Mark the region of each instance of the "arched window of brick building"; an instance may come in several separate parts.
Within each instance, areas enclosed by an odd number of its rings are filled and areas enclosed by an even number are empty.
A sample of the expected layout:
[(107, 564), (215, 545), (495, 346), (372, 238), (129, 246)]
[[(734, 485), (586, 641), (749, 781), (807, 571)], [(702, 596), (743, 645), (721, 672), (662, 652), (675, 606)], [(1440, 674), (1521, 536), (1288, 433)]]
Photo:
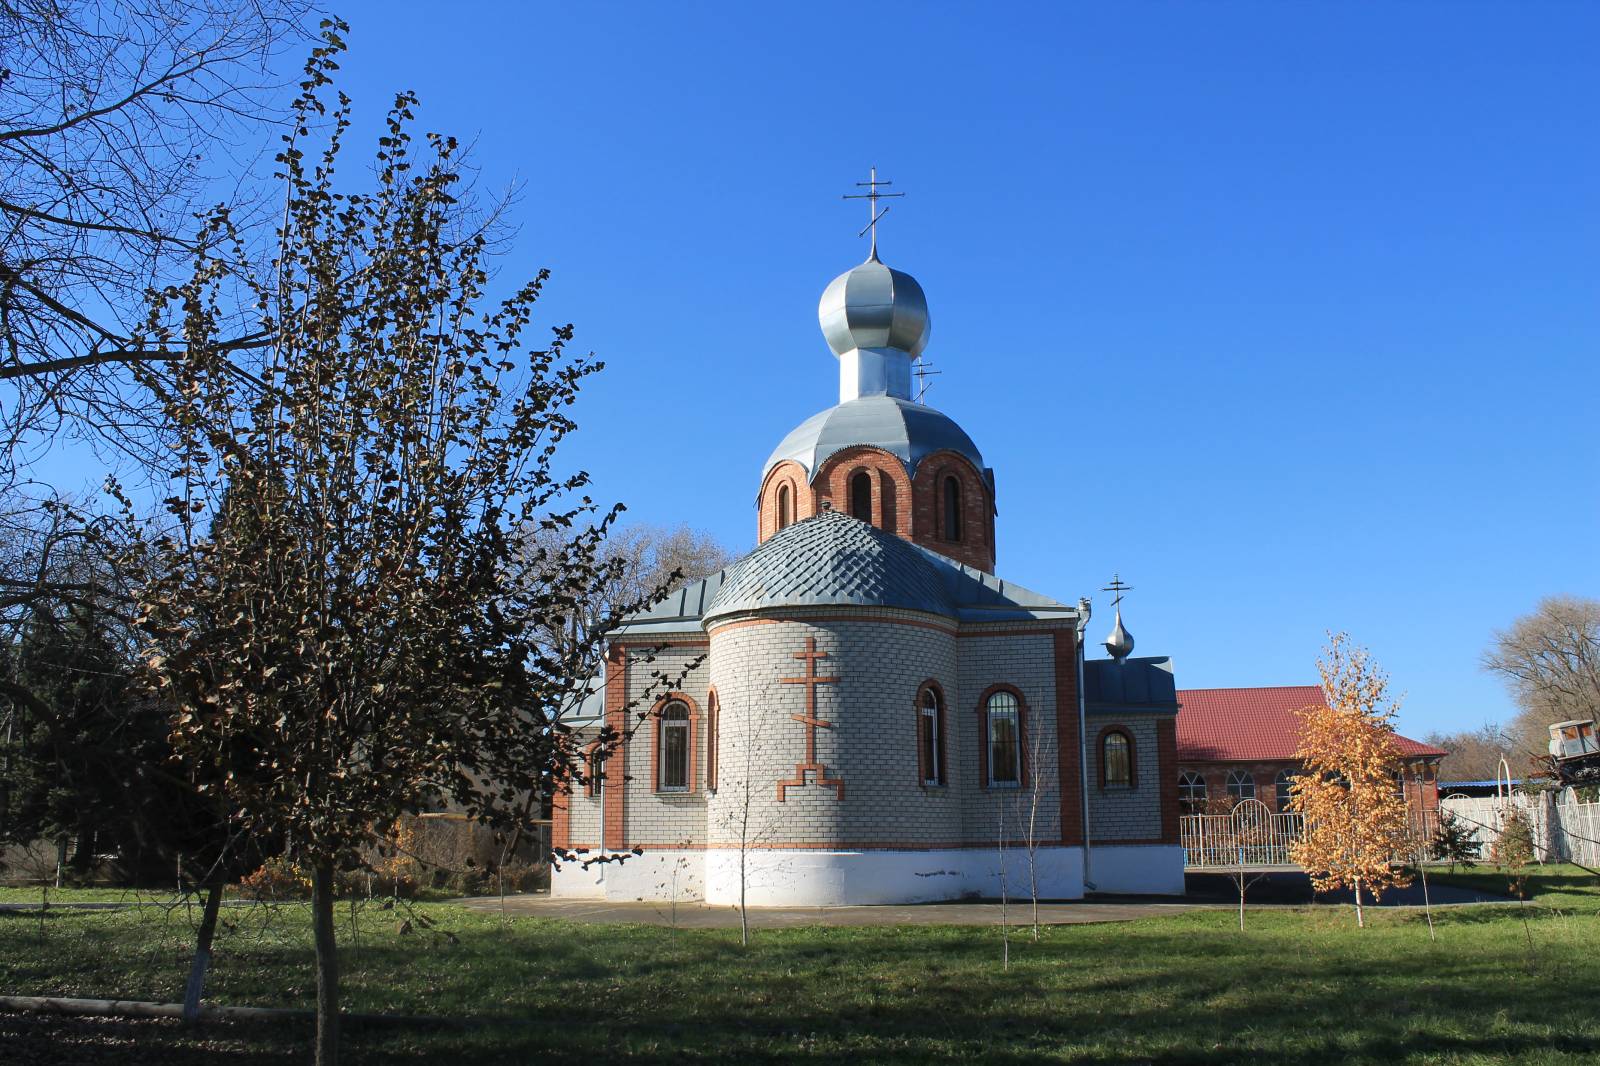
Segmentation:
[(792, 523), (792, 505), (789, 486), (786, 484), (779, 486), (777, 498), (777, 529), (782, 530)]
[(924, 786), (940, 786), (946, 784), (944, 749), (944, 709), (941, 696), (937, 688), (931, 684), (924, 687), (918, 698), (917, 731), (918, 756), (920, 778)]
[(987, 753), (990, 785), (1001, 787), (1018, 787), (1021, 783), (1021, 762), (1022, 752), (1019, 703), (1015, 695), (1004, 690), (990, 695), (987, 705)]
[(1285, 813), (1289, 811), (1289, 805), (1293, 783), (1297, 775), (1294, 770), (1284, 769), (1277, 774), (1275, 780), (1275, 808), (1278, 813)]
[(719, 750), (719, 703), (716, 691), (712, 690), (708, 696), (707, 704), (705, 738), (706, 748), (706, 773), (705, 788), (714, 791), (717, 787), (717, 762)]
[(1199, 774), (1192, 771), (1183, 771), (1179, 778), (1179, 796), (1181, 808), (1185, 814), (1201, 814), (1205, 812), (1207, 801), (1207, 787), (1204, 778)]
[(851, 516), (870, 523), (872, 519), (872, 492), (871, 475), (865, 471), (859, 471), (851, 477), (850, 486)]
[(954, 476), (947, 476), (944, 480), (944, 515), (943, 532), (945, 540), (958, 541), (962, 540), (962, 512), (961, 489), (959, 479)]
[(1247, 772), (1240, 770), (1231, 770), (1228, 775), (1226, 781), (1226, 786), (1229, 796), (1236, 801), (1255, 798), (1256, 789), (1253, 777)]
[(1101, 787), (1116, 788), (1131, 788), (1133, 783), (1133, 744), (1128, 734), (1118, 729), (1106, 734), (1102, 740), (1101, 763)]
[(660, 710), (658, 726), (660, 733), (658, 745), (659, 760), (657, 780), (659, 791), (689, 791), (689, 768), (690, 722), (688, 706), (674, 700)]

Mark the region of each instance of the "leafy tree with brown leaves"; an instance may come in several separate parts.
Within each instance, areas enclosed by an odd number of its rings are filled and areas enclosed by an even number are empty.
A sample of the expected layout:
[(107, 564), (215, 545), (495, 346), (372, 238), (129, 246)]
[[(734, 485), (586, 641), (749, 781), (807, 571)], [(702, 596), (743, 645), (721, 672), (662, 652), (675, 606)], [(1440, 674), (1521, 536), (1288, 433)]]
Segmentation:
[[(285, 196), (276, 268), (265, 278), (237, 269), (228, 214), (219, 211), (200, 236), (193, 279), (164, 293), (150, 315), (147, 341), (183, 354), (172, 366), (174, 388), (147, 374), (177, 441), (168, 528), (154, 531), (127, 514), (127, 531), (138, 543), (140, 626), (148, 641), (143, 674), (172, 708), (175, 752), (242, 831), (281, 835), (290, 860), (312, 871), (317, 974), (317, 1062), (337, 1060), (338, 984), (333, 906), (336, 870), (357, 867), (402, 816), (447, 804), (506, 834), (523, 830), (538, 811), (528, 798), (561, 789), (585, 770), (561, 717), (589, 682), (603, 633), (554, 649), (536, 636), (591, 600), (616, 575), (597, 554), (618, 507), (601, 511), (584, 493), (587, 475), (556, 473), (555, 454), (575, 427), (570, 411), (581, 383), (601, 364), (567, 353), (572, 327), (558, 328), (548, 346), (528, 351), (523, 341), (545, 274), (488, 306), (487, 242), (455, 197), (461, 162), (454, 139), (431, 134), (420, 152), (410, 132), (415, 98), (399, 94), (380, 140), (373, 192), (347, 192), (333, 182), (350, 102), (325, 103), (345, 27), (331, 22), (311, 60), (280, 159)], [(239, 292), (258, 310), (267, 345), (243, 374), (240, 351), (226, 344), (227, 302)], [(539, 529), (570, 532), (527, 551), (527, 533)]]
[(1291, 860), (1305, 867), (1317, 891), (1349, 886), (1354, 890), (1358, 925), (1364, 927), (1363, 889), (1379, 899), (1384, 889), (1409, 883), (1409, 875), (1392, 861), (1409, 847), (1407, 802), (1394, 783), (1400, 768), (1393, 722), (1398, 704), (1387, 697), (1388, 678), (1371, 659), (1369, 652), (1342, 633), (1333, 635), (1318, 664), (1325, 704), (1300, 711), (1301, 729), (1298, 757), (1306, 768), (1292, 789), (1290, 808), (1304, 816), (1304, 830), (1290, 846)]

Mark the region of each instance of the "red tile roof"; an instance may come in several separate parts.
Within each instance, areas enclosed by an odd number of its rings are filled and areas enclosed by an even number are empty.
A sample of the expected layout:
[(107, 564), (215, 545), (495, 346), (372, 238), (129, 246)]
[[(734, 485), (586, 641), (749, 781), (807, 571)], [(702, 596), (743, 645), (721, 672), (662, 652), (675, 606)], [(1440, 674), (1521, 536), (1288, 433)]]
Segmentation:
[[(1293, 759), (1298, 745), (1299, 722), (1295, 712), (1308, 706), (1324, 704), (1320, 686), (1292, 686), (1178, 690), (1180, 708), (1177, 720), (1177, 744), (1179, 761), (1273, 761)], [(1444, 751), (1398, 735), (1395, 743), (1404, 756), (1444, 756)]]

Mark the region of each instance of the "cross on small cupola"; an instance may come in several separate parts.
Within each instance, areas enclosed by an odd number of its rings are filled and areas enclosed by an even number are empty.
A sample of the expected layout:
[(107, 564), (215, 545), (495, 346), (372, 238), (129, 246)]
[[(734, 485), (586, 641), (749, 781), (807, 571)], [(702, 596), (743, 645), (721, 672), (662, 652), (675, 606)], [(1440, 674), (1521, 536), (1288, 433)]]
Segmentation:
[(868, 261), (878, 261), (877, 238), (877, 224), (887, 213), (889, 206), (884, 206), (880, 212), (878, 205), (879, 199), (904, 197), (905, 193), (901, 192), (891, 193), (879, 192), (880, 187), (892, 186), (893, 182), (888, 180), (881, 181), (876, 178), (876, 166), (869, 169), (869, 180), (865, 182), (856, 182), (856, 187), (865, 187), (870, 190), (866, 194), (843, 194), (842, 199), (867, 199), (869, 203), (869, 223), (858, 232), (858, 237), (871, 233), (871, 249)]
[(1114, 592), (1113, 605), (1115, 612), (1114, 628), (1102, 644), (1113, 660), (1120, 664), (1124, 662), (1134, 649), (1134, 639), (1124, 626), (1120, 612), (1120, 606), (1126, 591), (1132, 591), (1132, 587), (1122, 582), (1119, 574), (1114, 574), (1112, 582), (1101, 590)]

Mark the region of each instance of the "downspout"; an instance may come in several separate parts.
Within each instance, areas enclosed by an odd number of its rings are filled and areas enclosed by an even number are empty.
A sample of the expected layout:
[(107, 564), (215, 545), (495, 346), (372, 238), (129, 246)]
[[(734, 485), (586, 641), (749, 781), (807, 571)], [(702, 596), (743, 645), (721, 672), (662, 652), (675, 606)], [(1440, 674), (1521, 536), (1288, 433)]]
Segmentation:
[(1079, 619), (1077, 627), (1076, 654), (1076, 683), (1079, 723), (1080, 787), (1080, 807), (1082, 826), (1083, 854), (1083, 884), (1087, 890), (1096, 890), (1097, 886), (1091, 879), (1091, 841), (1089, 807), (1089, 785), (1087, 751), (1086, 700), (1084, 687), (1085, 669), (1084, 639), (1092, 610), (1091, 604), (1086, 597), (1079, 601)]

